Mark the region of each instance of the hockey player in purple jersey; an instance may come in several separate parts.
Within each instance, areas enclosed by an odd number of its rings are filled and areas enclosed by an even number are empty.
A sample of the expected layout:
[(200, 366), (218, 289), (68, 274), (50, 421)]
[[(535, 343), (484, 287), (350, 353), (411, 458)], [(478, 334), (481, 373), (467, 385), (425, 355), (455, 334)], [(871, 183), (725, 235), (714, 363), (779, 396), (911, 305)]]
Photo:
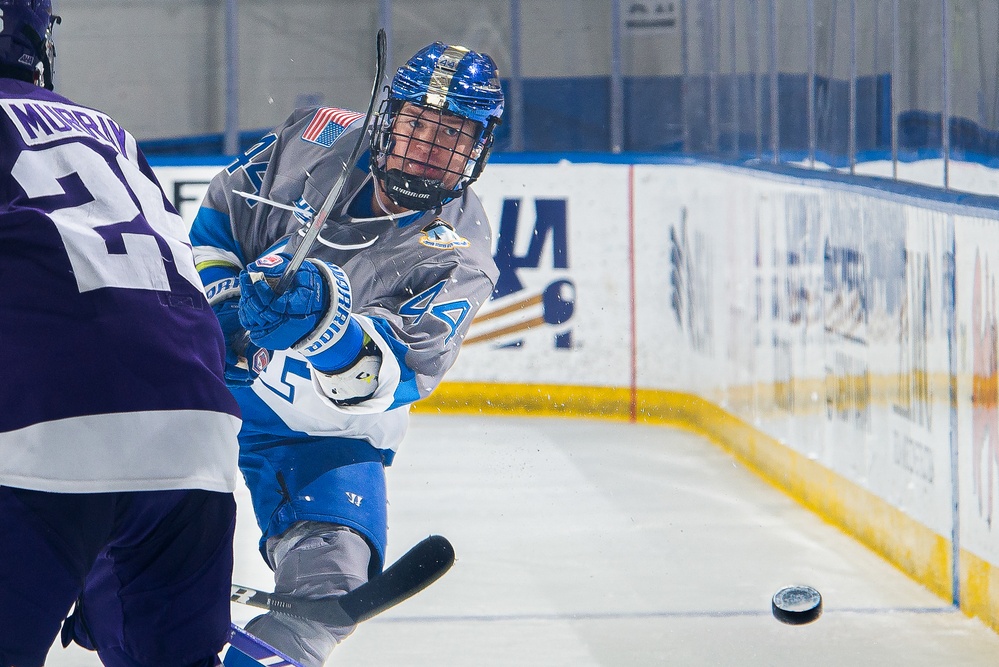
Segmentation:
[[(275, 573), (275, 592), (308, 600), (344, 594), (383, 570), (387, 537), (385, 471), (405, 433), (410, 404), (431, 394), (454, 362), (473, 315), (490, 296), (498, 273), (492, 258), (491, 230), (479, 200), (469, 187), (484, 168), (503, 107), (503, 95), (493, 59), (462, 47), (435, 43), (421, 50), (396, 72), (372, 128), (365, 128), (362, 114), (335, 108), (300, 109), (220, 173), (211, 184), (191, 232), (202, 277), (227, 339), (227, 376), (243, 411), (239, 461), (262, 533), (261, 551)], [(252, 619), (246, 629), (307, 667), (319, 667), (354, 627), (333, 626), (274, 612)], [(286, 292), (279, 295), (272, 288), (301, 241), (303, 227), (323, 204), (359, 139), (368, 152), (354, 165), (317, 242)], [(250, 346), (240, 343), (248, 330)]]
[(224, 343), (218, 322), (205, 298), (184, 223), (169, 204), (133, 137), (109, 116), (52, 93), (54, 52), (51, 31), (57, 21), (49, 0), (0, 0), (0, 275), (6, 287), (0, 294), (0, 348), (4, 355), (4, 378), (0, 385), (0, 653), (0, 666), (41, 667), (58, 636), (96, 650), (105, 666), (214, 666), (228, 637), (239, 410), (224, 380)]

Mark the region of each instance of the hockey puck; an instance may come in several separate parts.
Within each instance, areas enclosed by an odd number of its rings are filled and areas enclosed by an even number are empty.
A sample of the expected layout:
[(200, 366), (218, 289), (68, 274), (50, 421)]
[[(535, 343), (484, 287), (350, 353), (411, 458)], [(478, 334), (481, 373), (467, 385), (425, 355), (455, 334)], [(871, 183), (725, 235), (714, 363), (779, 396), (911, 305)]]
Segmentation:
[(783, 623), (791, 625), (803, 625), (814, 621), (820, 617), (822, 612), (822, 599), (820, 593), (810, 586), (798, 585), (785, 587), (776, 592), (772, 599), (772, 612), (774, 617)]

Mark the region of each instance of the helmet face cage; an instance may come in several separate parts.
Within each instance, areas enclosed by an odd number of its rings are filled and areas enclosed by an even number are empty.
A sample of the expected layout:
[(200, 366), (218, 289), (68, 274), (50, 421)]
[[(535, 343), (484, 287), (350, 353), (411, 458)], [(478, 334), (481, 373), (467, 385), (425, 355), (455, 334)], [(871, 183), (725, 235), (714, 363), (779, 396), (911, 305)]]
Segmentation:
[(51, 0), (0, 0), (0, 75), (35, 83), (51, 90), (53, 86), (55, 51), (52, 35), (55, 23), (61, 23), (61, 18), (52, 14)]
[(398, 205), (411, 210), (426, 210), (437, 207), (459, 196), (480, 174), (488, 157), (494, 123), (486, 125), (457, 115), (390, 98), (382, 102), (373, 130), (372, 154), (372, 168), (390, 199)]
[(493, 130), (500, 121), (504, 101), (495, 64), (490, 57), (458, 46), (448, 46), (438, 42), (424, 48), (399, 69), (392, 82), (387, 99), (382, 103), (372, 130), (371, 169), (380, 182), (385, 193), (395, 204), (410, 210), (427, 210), (438, 207), (459, 196), (480, 174), (486, 163), (493, 140)]

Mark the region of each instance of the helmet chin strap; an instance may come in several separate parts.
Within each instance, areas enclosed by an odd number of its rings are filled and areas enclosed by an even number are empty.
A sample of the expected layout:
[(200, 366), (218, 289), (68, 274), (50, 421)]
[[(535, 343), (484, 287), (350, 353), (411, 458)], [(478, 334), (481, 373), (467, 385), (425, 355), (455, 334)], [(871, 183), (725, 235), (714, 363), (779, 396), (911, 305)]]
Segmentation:
[[(375, 178), (375, 186), (373, 189), (375, 201), (382, 212), (391, 216), (404, 215), (410, 211), (392, 201), (391, 203), (385, 201), (383, 189), (380, 179)], [(403, 208), (404, 210), (397, 213), (392, 213), (391, 208)]]
[(383, 194), (380, 182), (376, 177), (376, 185), (374, 188), (374, 197), (379, 208), (386, 214), (385, 218), (391, 220), (400, 218), (410, 214), (419, 213), (431, 210), (435, 210), (435, 215), (440, 215), (444, 204), (439, 204), (428, 209), (422, 210), (411, 210), (393, 202), (391, 203), (397, 208), (402, 209), (394, 214), (389, 211), (389, 206), (383, 198)]
[(397, 205), (413, 211), (427, 211), (441, 206), (454, 198), (457, 192), (443, 188), (440, 181), (408, 175), (396, 168), (382, 172), (381, 177), (381, 184), (390, 200)]

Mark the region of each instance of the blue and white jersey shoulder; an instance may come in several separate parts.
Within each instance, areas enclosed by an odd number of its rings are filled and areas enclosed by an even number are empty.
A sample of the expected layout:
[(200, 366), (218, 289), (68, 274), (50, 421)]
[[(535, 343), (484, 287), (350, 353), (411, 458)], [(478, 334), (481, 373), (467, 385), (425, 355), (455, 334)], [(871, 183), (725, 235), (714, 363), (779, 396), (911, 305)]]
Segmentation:
[(80, 492), (189, 488), (228, 491), (235, 486), (234, 468), (239, 409), (222, 380), (223, 349), (220, 329), (205, 299), (184, 222), (169, 203), (131, 135), (106, 114), (78, 105), (43, 88), (0, 78), (0, 264), (12, 288), (0, 291), (0, 348), (6, 353), (5, 380), (0, 386), (0, 484), (51, 491)]
[[(321, 205), (333, 182), (337, 180), (359, 131), (363, 115), (340, 108), (296, 109), (284, 123), (262, 137), (223, 169), (211, 183), (190, 231), (199, 270), (207, 266), (227, 266), (237, 271), (264, 254), (282, 239), (299, 232)], [(366, 177), (365, 169), (356, 169), (344, 191), (345, 200), (355, 185)]]

